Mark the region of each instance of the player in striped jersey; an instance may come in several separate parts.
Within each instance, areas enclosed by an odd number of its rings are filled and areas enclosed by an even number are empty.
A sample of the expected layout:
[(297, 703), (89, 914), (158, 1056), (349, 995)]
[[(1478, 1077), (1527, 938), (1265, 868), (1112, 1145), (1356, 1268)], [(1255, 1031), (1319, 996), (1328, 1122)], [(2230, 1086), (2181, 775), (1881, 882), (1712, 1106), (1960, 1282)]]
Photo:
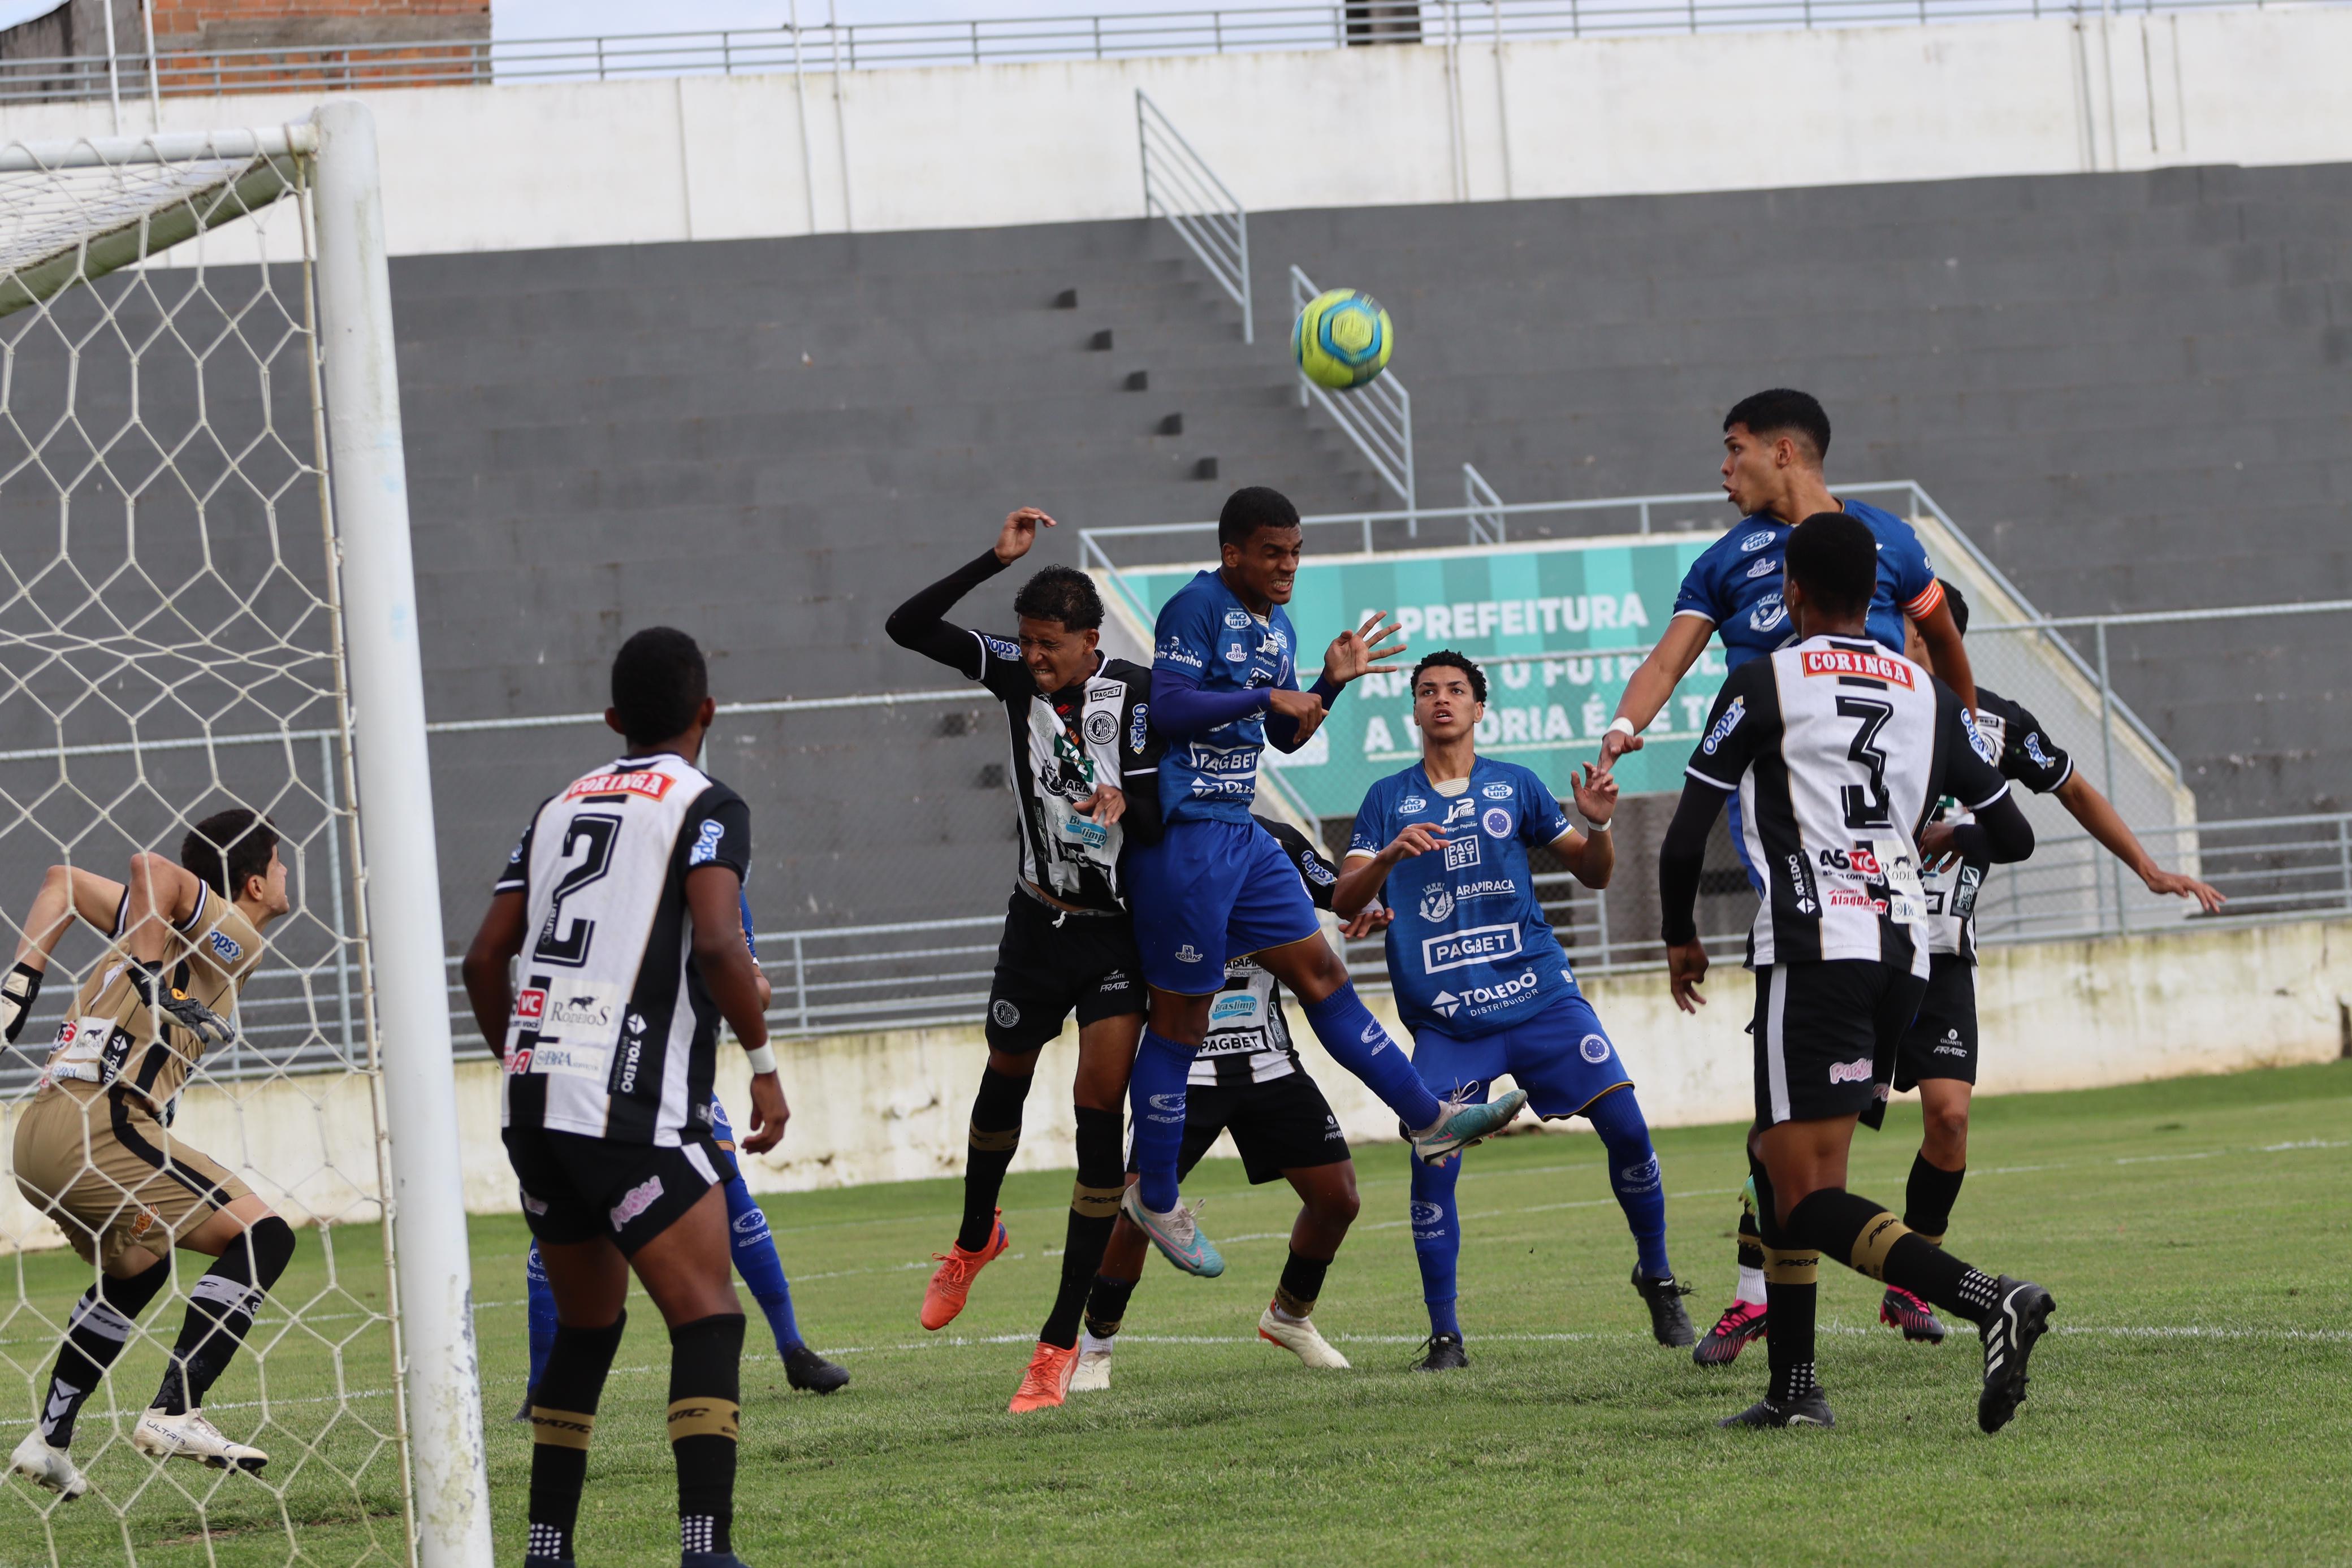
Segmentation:
[[(1310, 1320), (1325, 1275), (1360, 1207), (1351, 1155), (1335, 1114), (1299, 1061), (1276, 978), (1250, 955), (1228, 958), (1226, 986), (1212, 1004), (1209, 1028), (1188, 1079), (1185, 1128), (1177, 1167), (1180, 1180), (1228, 1130), (1253, 1186), (1286, 1179), (1302, 1200), (1278, 1287), (1256, 1325), (1261, 1338), (1293, 1352), (1310, 1368), (1346, 1369), (1348, 1360), (1324, 1340)], [(1072, 1392), (1108, 1389), (1113, 1343), (1150, 1250), (1148, 1238), (1122, 1215), (1092, 1286)], [(1328, 909), (1337, 868), (1287, 822), (1255, 817), (1296, 867), (1317, 907)], [(1376, 907), (1360, 912), (1346, 934), (1356, 938), (1385, 927), (1389, 912)]]
[[(847, 1370), (826, 1360), (805, 1343), (797, 1325), (790, 1288), (767, 1218), (738, 1168), (723, 1183), (733, 1265), (765, 1315), (791, 1388), (828, 1396), (851, 1381)], [(527, 1312), (530, 1349), (530, 1383), (535, 1385), (552, 1349), (559, 1319), (554, 1298), (535, 1240), (526, 1256)], [(737, 1150), (734, 1130), (722, 1104), (715, 1094), (709, 1104), (714, 1147), (731, 1157)], [(740, 904), (744, 937), (756, 963), (758, 956), (747, 894)], [(771, 998), (771, 986), (762, 973), (757, 984), (763, 1012)], [(528, 1392), (516, 1421), (530, 1421), (530, 1403)]]
[[(614, 661), (608, 724), (629, 742), (625, 755), (580, 778), (540, 806), (508, 862), (463, 965), (470, 1005), (486, 1039), (503, 1040), (503, 1137), (559, 1313), (553, 1346), (532, 1391), (533, 1438), (525, 1568), (568, 1568), (598, 1402), (627, 1320), (624, 1306), (632, 1271), (666, 1321), (672, 1348), (667, 1426), (678, 1485), (681, 1568), (743, 1568), (730, 1543), (744, 1321), (732, 1288), (723, 1185), (733, 1161), (713, 1140), (711, 1092), (721, 1016), (751, 1057), (750, 1152), (775, 1147), (789, 1114), (767, 1040), (758, 967), (741, 936), (741, 889), (751, 854), (748, 805), (696, 765), (715, 713), (702, 653), (684, 632), (656, 627), (632, 635)], [(523, 988), (516, 990), (509, 967), (520, 956)]]
[[(1954, 832), (1971, 820), (1948, 795), (1939, 800), (1920, 835), (1932, 968), (1921, 1008), (1899, 1047), (1892, 1085), (1896, 1092), (1918, 1089), (1924, 1137), (1908, 1178), (1904, 1223), (1925, 1239), (1941, 1244), (1964, 1178), (1970, 1109), (1979, 1061), (1979, 1032), (1974, 982), (1977, 956), (1974, 913), (1989, 865), (1949, 853)], [(2195, 899), (2208, 914), (2218, 913), (2228, 900), (2210, 884), (2163, 868), (2029, 709), (1989, 688), (1979, 687), (1974, 723), (2006, 779), (2057, 800), (2095, 839), (2116, 856), (2155, 894)], [(1699, 1364), (1727, 1364), (1748, 1343), (1769, 1333), (1762, 1275), (1761, 1239), (1749, 1193), (1738, 1221), (1739, 1282), (1734, 1301), (1693, 1352)], [(1888, 1285), (1881, 1301), (1880, 1320), (1916, 1342), (1940, 1343), (1947, 1331), (1927, 1302), (1897, 1285)], [(1946, 585), (1954, 622), (1965, 635), (1969, 610), (1958, 589)], [(1932, 657), (1915, 636), (1908, 655), (1933, 674)]]
[(2032, 1281), (1984, 1274), (1906, 1228), (1893, 1214), (1844, 1187), (1855, 1123), (1880, 1125), (1902, 1039), (1927, 985), (1930, 954), (1916, 835), (1936, 800), (1948, 793), (1977, 816), (1954, 840), (1967, 857), (1994, 864), (2025, 858), (2034, 835), (1953, 692), (1866, 632), (1877, 549), (1868, 527), (1843, 512), (1809, 517), (1790, 537), (1783, 591), (1801, 640), (1735, 672), (1719, 693), (1661, 852), (1660, 890), (1670, 981), (1678, 1006), (1695, 1011), (1708, 963), (1692, 918), (1706, 837), (1727, 793), (1738, 793), (1748, 858), (1766, 885), (1748, 944), (1758, 988), (1753, 1026), (1757, 1119), (1748, 1145), (1767, 1260), (1771, 1385), (1763, 1400), (1723, 1424), (1761, 1427), (1832, 1424), (1814, 1366), (1815, 1274), (1822, 1251), (1979, 1323), (1986, 1353), (1978, 1420), (1987, 1433), (2006, 1425), (2026, 1394), (2028, 1356), (2054, 1307), (2049, 1292)]

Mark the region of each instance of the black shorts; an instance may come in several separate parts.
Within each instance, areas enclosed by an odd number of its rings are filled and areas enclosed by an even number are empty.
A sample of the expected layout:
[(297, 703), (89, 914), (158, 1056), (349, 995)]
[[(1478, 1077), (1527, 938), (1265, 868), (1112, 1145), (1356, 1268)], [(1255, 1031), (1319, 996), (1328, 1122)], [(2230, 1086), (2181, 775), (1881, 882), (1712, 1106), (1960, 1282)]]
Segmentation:
[(551, 1245), (575, 1244), (604, 1237), (613, 1239), (625, 1256), (632, 1256), (683, 1216), (707, 1191), (734, 1175), (733, 1159), (707, 1140), (692, 1139), (672, 1147), (631, 1144), (534, 1127), (509, 1127), (502, 1132), (510, 1164), (518, 1177), (526, 1221), (536, 1240)]
[(1958, 1080), (1973, 1085), (1977, 1079), (1979, 1035), (1974, 988), (1975, 964), (1955, 954), (1938, 954), (1932, 956), (1932, 973), (1915, 1020), (1901, 1042), (1892, 1082), (1896, 1092), (1909, 1091), (1924, 1079)]
[(1926, 982), (1902, 967), (1869, 960), (1814, 960), (1767, 967), (1756, 971), (1757, 1000), (1753, 1024), (1757, 1122), (1759, 1126), (1857, 1114), (1874, 1127), (1882, 1120), (1899, 1045), (1914, 1019)]
[[(1335, 1116), (1317, 1084), (1305, 1071), (1295, 1071), (1272, 1080), (1230, 1086), (1195, 1083), (1188, 1087), (1186, 1124), (1178, 1163), (1179, 1178), (1189, 1174), (1223, 1133), (1231, 1131), (1250, 1184), (1261, 1185), (1279, 1179), (1285, 1171), (1327, 1166), (1350, 1160), (1351, 1154)], [(1131, 1152), (1128, 1170), (1139, 1168)]]
[(1077, 915), (1058, 911), (1017, 886), (1011, 895), (992, 984), (985, 1033), (990, 1048), (1011, 1054), (1026, 1054), (1057, 1037), (1073, 1009), (1081, 1028), (1105, 1019), (1145, 1012), (1145, 993), (1130, 919), (1125, 915)]

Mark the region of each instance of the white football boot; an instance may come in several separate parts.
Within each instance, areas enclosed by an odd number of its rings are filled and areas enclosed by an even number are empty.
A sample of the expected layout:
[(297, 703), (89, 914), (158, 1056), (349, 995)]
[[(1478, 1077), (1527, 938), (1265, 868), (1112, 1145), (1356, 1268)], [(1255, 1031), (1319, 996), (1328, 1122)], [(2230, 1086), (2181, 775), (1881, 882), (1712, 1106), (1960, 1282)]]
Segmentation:
[(1078, 1360), (1068, 1389), (1069, 1393), (1108, 1391), (1111, 1382), (1111, 1364), (1115, 1341), (1097, 1339), (1082, 1331)]
[(1309, 1319), (1289, 1320), (1280, 1316), (1271, 1304), (1262, 1313), (1258, 1325), (1259, 1337), (1295, 1353), (1307, 1368), (1337, 1370), (1349, 1369), (1351, 1364), (1322, 1337)]
[(51, 1447), (37, 1428), (26, 1435), (13, 1452), (9, 1469), (68, 1500), (78, 1499), (89, 1490), (89, 1484), (72, 1461), (68, 1450)]
[(217, 1469), (235, 1469), (251, 1472), (259, 1471), (269, 1457), (260, 1449), (228, 1439), (205, 1417), (200, 1409), (174, 1416), (156, 1406), (144, 1412), (131, 1431), (131, 1443), (139, 1452), (159, 1458), (186, 1458)]

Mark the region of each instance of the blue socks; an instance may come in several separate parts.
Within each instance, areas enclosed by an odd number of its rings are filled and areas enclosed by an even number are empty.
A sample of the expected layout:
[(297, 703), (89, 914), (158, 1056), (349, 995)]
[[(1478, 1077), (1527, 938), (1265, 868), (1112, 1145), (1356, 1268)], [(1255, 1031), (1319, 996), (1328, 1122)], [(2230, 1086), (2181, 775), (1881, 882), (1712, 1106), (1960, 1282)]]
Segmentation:
[(1461, 1162), (1457, 1157), (1434, 1167), (1412, 1159), (1411, 1180), (1411, 1228), (1433, 1334), (1461, 1334), (1456, 1313), (1456, 1271), (1460, 1243), (1460, 1226), (1455, 1197)]
[(733, 1264), (765, 1315), (780, 1355), (803, 1344), (794, 1316), (789, 1284), (779, 1258), (766, 1216), (740, 1176), (725, 1184), (724, 1195), (729, 1215)]
[(1610, 1180), (1637, 1245), (1640, 1269), (1650, 1279), (1670, 1276), (1665, 1242), (1665, 1218), (1662, 1176), (1643, 1116), (1631, 1087), (1611, 1091), (1586, 1107), (1585, 1113), (1605, 1145)]
[(1327, 1051), (1341, 1065), (1372, 1089), (1379, 1098), (1399, 1115), (1408, 1132), (1426, 1129), (1438, 1120), (1444, 1108), (1420, 1078), (1409, 1058), (1363, 1005), (1350, 981), (1319, 1002), (1299, 1004), (1300, 1009)]
[(1139, 1174), (1140, 1199), (1151, 1211), (1163, 1213), (1174, 1208), (1180, 1201), (1178, 1166), (1185, 1124), (1186, 1082), (1197, 1048), (1180, 1044), (1147, 1028), (1142, 1036), (1130, 1078), (1133, 1152)]
[(553, 1345), (558, 1324), (555, 1301), (535, 1239), (528, 1251), (526, 1262), (530, 1363), (530, 1389), (537, 1389)]

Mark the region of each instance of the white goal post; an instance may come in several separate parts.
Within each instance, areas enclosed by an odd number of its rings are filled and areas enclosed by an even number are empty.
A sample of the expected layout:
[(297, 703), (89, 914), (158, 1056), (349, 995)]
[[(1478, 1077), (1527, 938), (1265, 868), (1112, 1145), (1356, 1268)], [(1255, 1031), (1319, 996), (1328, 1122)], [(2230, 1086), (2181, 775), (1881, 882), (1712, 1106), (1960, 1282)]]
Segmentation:
[[(152, 1459), (121, 1440), (205, 1261), (180, 1253), (172, 1287), (142, 1319), (79, 1426), (92, 1495), (68, 1504), (11, 1476), (0, 1492), (0, 1527), (49, 1564), (143, 1562), (217, 1530), (281, 1531), (277, 1560), (341, 1561), (332, 1531), (351, 1531), (351, 1560), (488, 1568), (491, 1536), (386, 244), (373, 120), (357, 101), (338, 100), (286, 127), (0, 146), (0, 914), (15, 943), (46, 862), (121, 880), (131, 852), (174, 853), (196, 819), (224, 805), (268, 814), (279, 835), (290, 900), (237, 1007), (238, 1037), (194, 1068), (173, 1127), (304, 1229), (294, 1263), (257, 1319), (218, 1420), (272, 1450), (258, 1476)], [(65, 1219), (0, 1181), (0, 1252), (16, 1254), (17, 1281), (0, 1338), (37, 1412), (71, 1300), (94, 1276), (57, 1246)], [(104, 942), (83, 926), (63, 937), (25, 1033), (0, 1066), (0, 1104), (12, 1134)], [(0, 1408), (12, 1444), (24, 1410)], [(384, 1240), (338, 1244), (343, 1227)]]

